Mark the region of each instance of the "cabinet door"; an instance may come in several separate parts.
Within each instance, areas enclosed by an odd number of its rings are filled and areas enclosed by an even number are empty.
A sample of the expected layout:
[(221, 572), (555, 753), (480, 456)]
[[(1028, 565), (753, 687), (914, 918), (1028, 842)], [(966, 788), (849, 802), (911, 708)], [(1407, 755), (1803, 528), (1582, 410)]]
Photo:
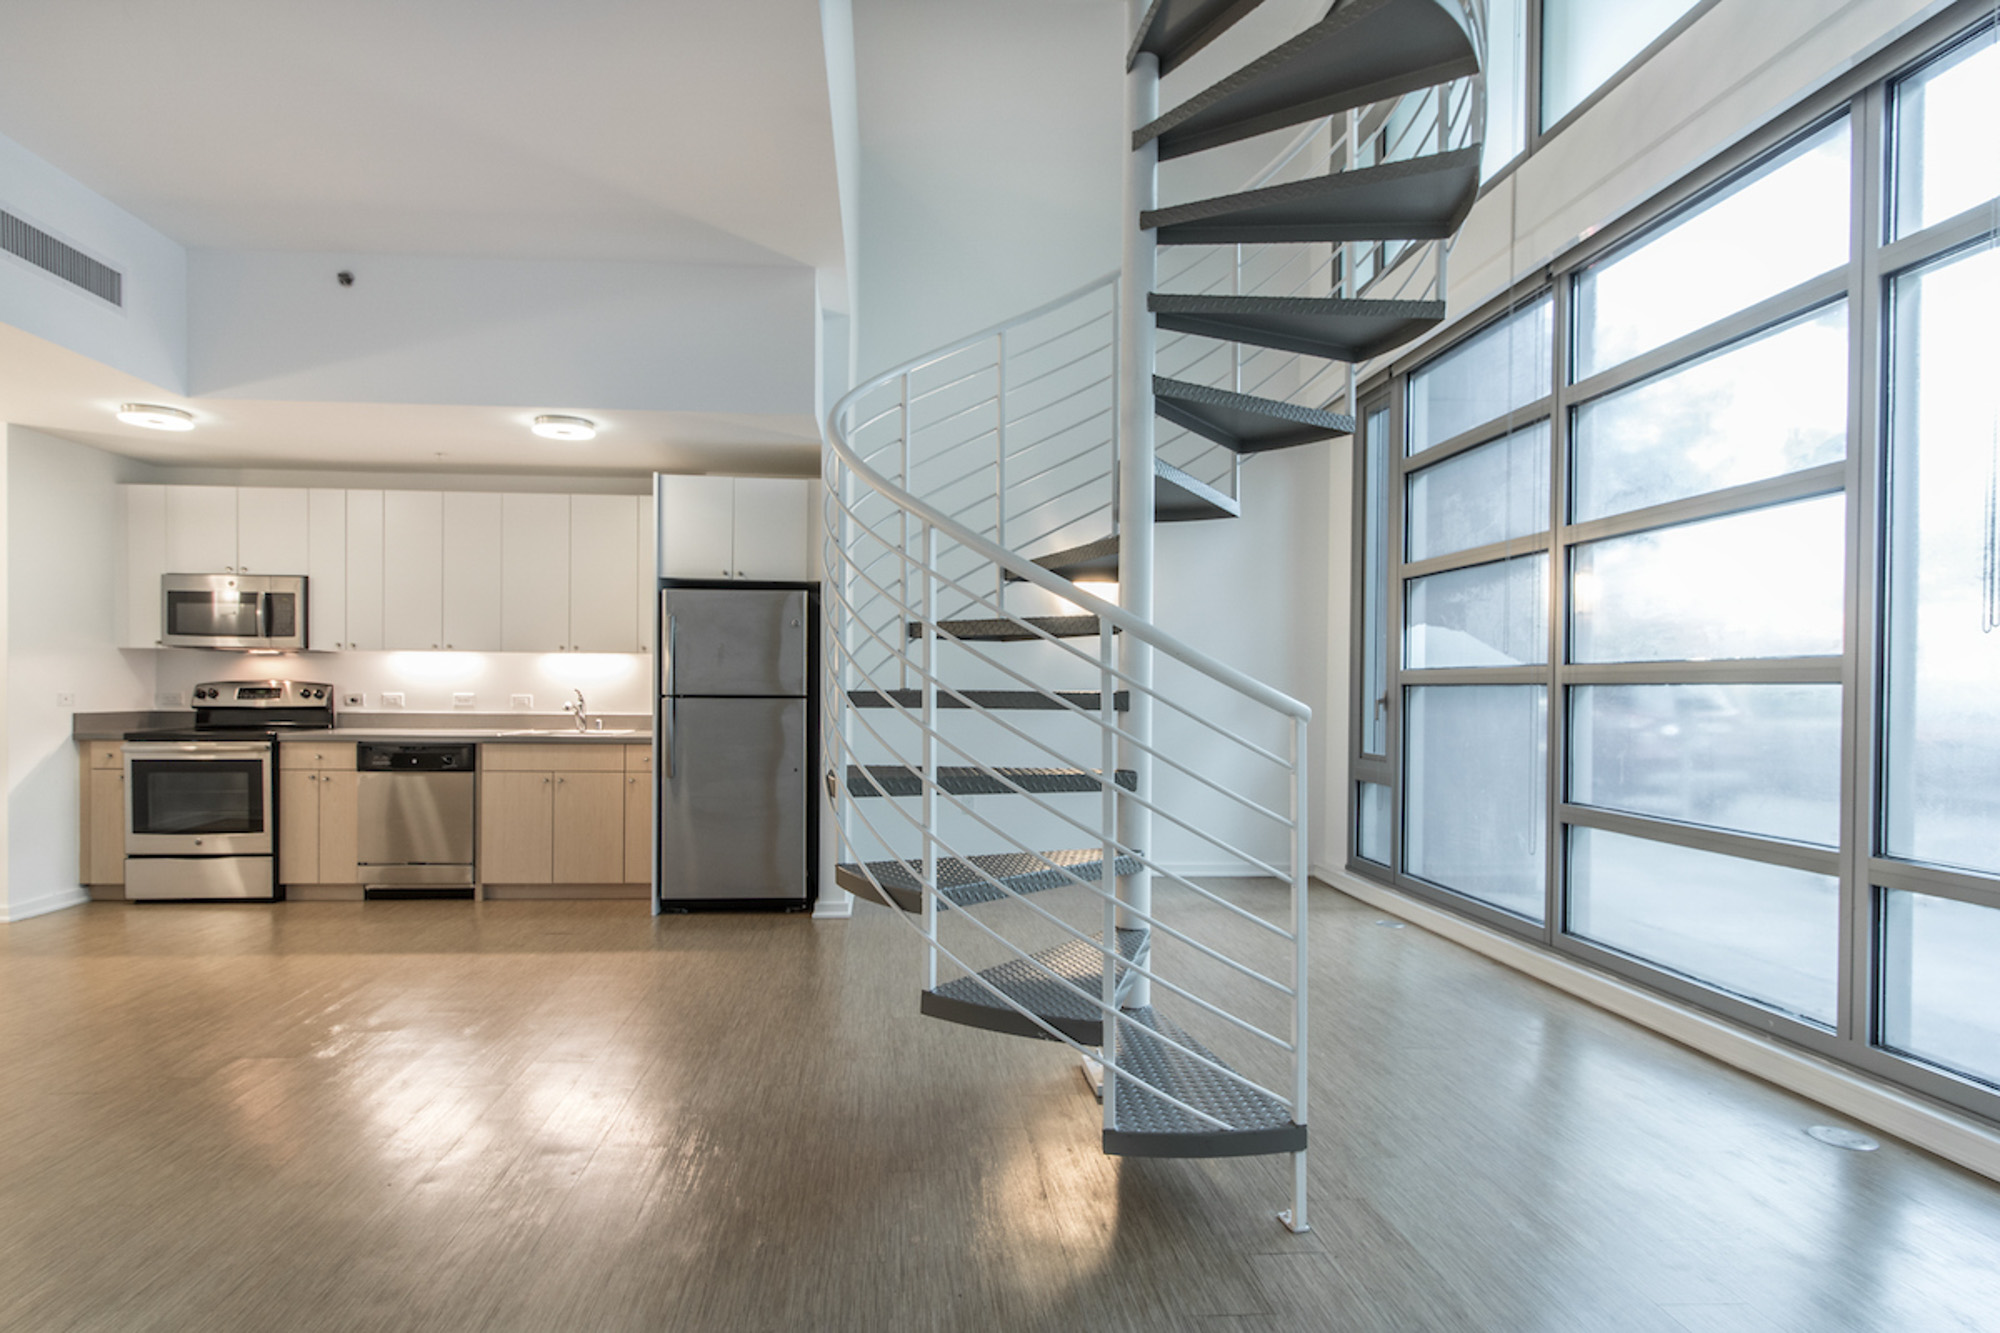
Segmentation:
[(735, 478), (734, 501), (733, 565), (735, 577), (756, 580), (803, 580), (808, 576), (807, 504), (811, 483), (789, 478), (746, 478)]
[(358, 858), (358, 774), (351, 765), (345, 769), (318, 772), (319, 800), (318, 859), (321, 884), (359, 883)]
[(309, 573), (309, 491), (302, 488), (244, 488), (237, 491), (237, 564), (239, 571), (263, 574), (296, 575)]
[(237, 566), (237, 495), (234, 487), (172, 486), (166, 488), (166, 541), (168, 572), (181, 573), (234, 572)]
[(346, 492), (346, 649), (378, 650), (383, 646), (384, 534), (384, 492), (353, 490)]
[(726, 477), (684, 476), (660, 476), (657, 480), (660, 498), (658, 521), (660, 526), (661, 572), (665, 577), (718, 579), (733, 577), (734, 479)]
[(509, 494), (503, 496), (502, 579), (502, 646), (506, 652), (552, 652), (565, 650), (569, 643), (569, 501), (566, 495)]
[(346, 491), (314, 488), (308, 493), (307, 556), (308, 648), (318, 651), (335, 651), (345, 646), (347, 588), (347, 536)]
[(446, 493), (443, 498), (442, 632), (445, 649), (468, 651), (493, 651), (501, 648), (502, 599), (501, 574), (503, 506), (500, 494)]
[(392, 650), (436, 650), (443, 645), (442, 613), (443, 531), (441, 494), (435, 492), (389, 491), (383, 495), (383, 647)]
[(547, 884), (552, 882), (553, 773), (526, 771), (496, 771), (487, 768), (479, 774), (479, 879), (488, 884)]
[(280, 817), (277, 851), (277, 873), (280, 884), (317, 884), (325, 882), (320, 871), (320, 773), (308, 770), (282, 771), (278, 775), (278, 806)]
[(161, 640), (162, 575), (167, 573), (166, 526), (166, 486), (157, 485), (122, 485), (125, 508), (125, 585), (120, 647), (153, 649)]
[(628, 772), (624, 777), (625, 785), (624, 824), (624, 883), (648, 884), (651, 880), (652, 790), (650, 774)]
[(639, 650), (636, 589), (639, 499), (631, 496), (570, 495), (569, 611), (571, 648), (589, 652), (633, 652)]
[(624, 800), (622, 772), (567, 772), (555, 774), (553, 864), (555, 884), (609, 884), (625, 882)]
[(116, 885), (124, 883), (124, 774), (122, 768), (94, 768), (89, 774), (89, 796), (87, 856), (80, 882), (89, 885)]

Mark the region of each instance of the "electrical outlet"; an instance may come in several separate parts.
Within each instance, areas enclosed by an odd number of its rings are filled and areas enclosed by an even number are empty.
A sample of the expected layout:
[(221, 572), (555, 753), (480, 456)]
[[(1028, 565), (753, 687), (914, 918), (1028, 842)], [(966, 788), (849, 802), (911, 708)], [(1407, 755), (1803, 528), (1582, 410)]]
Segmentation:
[(532, 710), (534, 706), (533, 694), (525, 694), (517, 693), (510, 696), (510, 707), (514, 709)]
[(188, 704), (188, 695), (183, 691), (163, 691), (156, 693), (155, 704), (156, 708), (167, 709), (187, 708)]
[(366, 708), (366, 697), (364, 692), (345, 692), (342, 697), (342, 706), (349, 708)]
[(75, 707), (75, 696), (71, 693), (63, 692), (56, 695), (56, 707), (66, 709)]
[(452, 697), (452, 704), (455, 709), (472, 709), (475, 705), (475, 694), (471, 692), (455, 692)]
[(404, 691), (386, 691), (381, 694), (381, 703), (384, 708), (404, 708), (406, 701)]

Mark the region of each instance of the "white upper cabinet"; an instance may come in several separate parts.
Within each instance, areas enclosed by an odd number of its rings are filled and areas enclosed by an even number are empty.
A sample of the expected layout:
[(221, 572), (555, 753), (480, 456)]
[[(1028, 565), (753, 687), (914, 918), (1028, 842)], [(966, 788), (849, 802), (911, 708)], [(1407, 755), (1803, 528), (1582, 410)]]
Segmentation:
[(442, 494), (435, 492), (389, 491), (383, 495), (383, 647), (392, 650), (435, 650), (443, 647), (443, 525)]
[(558, 652), (569, 648), (569, 614), (570, 496), (510, 493), (503, 497), (502, 576), (502, 650), (524, 652)]
[(315, 488), (308, 493), (307, 554), (306, 562), (308, 617), (308, 648), (317, 651), (330, 651), (345, 648), (347, 599), (347, 491)]
[(613, 495), (570, 495), (569, 648), (589, 652), (641, 652), (637, 592), (640, 497)]
[(166, 486), (141, 484), (121, 486), (125, 507), (125, 578), (120, 620), (120, 648), (151, 648), (157, 646), (161, 637), (162, 588), (161, 577), (167, 570)]
[(660, 475), (657, 479), (661, 576), (673, 578), (796, 581), (809, 577), (809, 506), (815, 482), (786, 478), (744, 478)]
[(446, 493), (442, 498), (442, 612), (444, 648), (454, 650), (496, 650), (502, 642), (502, 586), (503, 504), (501, 495), (484, 493)]
[(300, 575), (309, 573), (309, 492), (302, 488), (243, 488), (236, 491), (236, 572), (278, 575)]
[(353, 490), (346, 492), (346, 649), (371, 650), (383, 648), (384, 540), (384, 492), (377, 490)]
[(166, 491), (166, 552), (168, 572), (201, 574), (238, 572), (237, 490), (233, 487), (193, 486), (168, 486)]

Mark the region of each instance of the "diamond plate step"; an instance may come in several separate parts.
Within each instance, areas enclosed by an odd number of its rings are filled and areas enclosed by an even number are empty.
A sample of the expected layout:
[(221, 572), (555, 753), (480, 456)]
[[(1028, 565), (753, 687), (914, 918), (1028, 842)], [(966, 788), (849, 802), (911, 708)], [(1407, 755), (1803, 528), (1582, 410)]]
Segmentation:
[(1154, 495), (1155, 517), (1158, 522), (1198, 521), (1239, 517), (1240, 502), (1204, 482), (1156, 457)]
[(1478, 51), (1454, 0), (1342, 0), (1317, 24), (1134, 132), (1134, 149), (1156, 139), (1162, 161), (1212, 148), (1478, 72)]
[(1413, 339), (1444, 321), (1445, 309), (1443, 302), (1237, 296), (1155, 295), (1147, 297), (1158, 328), (1306, 354), (1344, 362), (1362, 362)]
[(1177, 67), (1261, 4), (1263, 0), (1153, 0), (1139, 24), (1128, 54), (1128, 71), (1142, 52), (1157, 55), (1162, 76)]
[[(1030, 625), (1058, 638), (1096, 636), (1100, 627), (1098, 617), (1091, 615), (1037, 616), (994, 618), (949, 619), (937, 622), (938, 631), (960, 640), (993, 642), (1035, 640), (1041, 638)], [(907, 637), (913, 641), (922, 637), (922, 621), (905, 622)]]
[[(971, 766), (940, 766), (937, 772), (941, 789), (959, 795), (1098, 793), (1102, 789), (1098, 770), (1078, 768), (1038, 767), (995, 767), (991, 771)], [(848, 768), (848, 789), (854, 797), (917, 796), (923, 791), (920, 770), (898, 765), (854, 766)], [(1119, 787), (1136, 790), (1136, 771), (1119, 768), (1113, 778)]]
[[(1089, 1047), (1102, 1045), (1102, 1014), (1094, 999), (1101, 994), (1104, 960), (1100, 944), (1071, 940), (1030, 955), (1046, 968), (1089, 993), (1091, 998), (1079, 995), (1027, 961), (1015, 959), (976, 974), (1072, 1040)], [(1046, 1031), (971, 976), (951, 980), (921, 994), (921, 1013), (946, 1021), (1012, 1035), (1053, 1040)], [(1145, 966), (1149, 950), (1149, 932), (1143, 929), (1116, 930), (1117, 950), (1126, 961)], [(1122, 1001), (1136, 977), (1128, 971), (1120, 977), (1116, 998)]]
[(1480, 147), (1474, 147), (1357, 169), (1142, 213), (1141, 227), (1155, 229), (1161, 245), (1443, 239), (1453, 235), (1470, 211), (1480, 186)]
[(1354, 433), (1352, 416), (1156, 376), (1154, 380), (1156, 415), (1238, 453), (1252, 454), (1312, 443)]
[(1127, 1080), (1119, 1079), (1115, 1094), (1115, 1127), (1103, 1131), (1103, 1151), (1108, 1155), (1182, 1158), (1263, 1155), (1301, 1151), (1306, 1147), (1306, 1127), (1293, 1123), (1287, 1110), (1276, 1099), (1225, 1078), (1159, 1039), (1159, 1033), (1213, 1060), (1213, 1054), (1167, 1018), (1148, 1006), (1125, 1010), (1117, 1031), (1116, 1068), (1148, 1081), (1179, 1100), (1227, 1123), (1228, 1130), (1209, 1125)]
[[(1102, 849), (1066, 849), (1042, 852), (985, 854), (968, 858), (941, 858), (938, 863), (938, 880), (942, 904), (965, 906), (1007, 898), (1008, 894), (987, 881), (980, 871), (1022, 895), (1070, 886), (1077, 880), (1094, 883), (1102, 877), (1103, 861)], [(921, 864), (892, 860), (835, 866), (836, 884), (861, 899), (913, 913), (922, 911)], [(1137, 856), (1118, 856), (1112, 872), (1120, 876), (1136, 873), (1141, 864)], [(868, 875), (882, 886), (879, 894)]]
[[(1034, 558), (1035, 563), (1059, 576), (1073, 581), (1082, 579), (1115, 580), (1117, 576), (1119, 545), (1119, 537), (1111, 536), (1073, 547), (1063, 549)], [(1008, 582), (1023, 582), (1019, 575), (1008, 574)]]
[[(964, 709), (974, 707), (990, 710), (1013, 711), (1062, 711), (1064, 703), (1092, 713), (1101, 710), (1103, 697), (1100, 691), (1053, 691), (970, 689), (948, 692), (940, 687), (936, 700), (939, 709)], [(913, 688), (884, 691), (855, 690), (849, 692), (849, 703), (858, 708), (882, 709), (897, 706), (914, 709), (922, 706), (922, 691)], [(1119, 712), (1130, 712), (1130, 692), (1121, 690), (1113, 694), (1113, 710)]]

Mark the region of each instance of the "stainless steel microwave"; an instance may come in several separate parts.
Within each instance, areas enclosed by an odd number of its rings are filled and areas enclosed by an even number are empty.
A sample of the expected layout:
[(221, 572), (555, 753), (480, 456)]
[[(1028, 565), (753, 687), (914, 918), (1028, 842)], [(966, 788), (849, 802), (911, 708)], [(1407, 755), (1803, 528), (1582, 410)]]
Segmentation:
[(162, 576), (162, 640), (163, 645), (232, 649), (299, 650), (306, 646), (306, 580), (305, 576), (220, 574), (167, 574)]

